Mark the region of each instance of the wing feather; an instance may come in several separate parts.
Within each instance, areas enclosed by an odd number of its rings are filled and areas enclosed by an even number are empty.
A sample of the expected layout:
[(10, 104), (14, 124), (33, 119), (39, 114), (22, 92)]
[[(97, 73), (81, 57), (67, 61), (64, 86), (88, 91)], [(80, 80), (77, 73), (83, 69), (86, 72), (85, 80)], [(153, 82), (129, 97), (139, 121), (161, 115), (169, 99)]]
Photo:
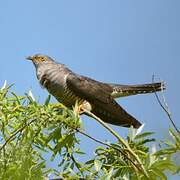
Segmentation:
[(133, 126), (137, 128), (141, 125), (135, 118), (130, 115), (115, 101), (111, 95), (112, 91), (112, 87), (107, 84), (99, 82), (89, 78), (82, 76), (77, 75), (73, 73), (72, 73), (68, 75), (67, 80), (67, 84), (68, 88), (72, 91), (78, 96), (86, 100), (91, 104), (93, 113), (104, 121), (111, 124), (123, 126), (128, 127)]

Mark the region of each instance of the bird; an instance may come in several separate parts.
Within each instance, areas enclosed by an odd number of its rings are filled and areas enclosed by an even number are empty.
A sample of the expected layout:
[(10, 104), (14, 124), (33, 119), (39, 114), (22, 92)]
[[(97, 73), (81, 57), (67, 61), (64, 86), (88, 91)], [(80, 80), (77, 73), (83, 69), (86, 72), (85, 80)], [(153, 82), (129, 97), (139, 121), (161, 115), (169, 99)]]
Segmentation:
[(57, 62), (52, 58), (46, 55), (40, 54), (34, 54), (36, 55), (29, 56), (25, 59), (32, 61), (35, 67), (37, 79), (39, 80), (40, 85), (48, 91), (52, 95), (61, 103), (65, 105), (66, 107), (71, 108), (78, 102), (79, 105), (84, 104), (87, 109), (92, 113), (103, 121), (110, 124), (129, 128), (127, 127), (139, 128), (142, 124), (134, 117), (127, 112), (117, 103), (116, 98), (118, 98), (133, 95), (151, 93), (163, 90), (165, 87), (164, 82), (159, 82), (146, 84), (130, 85), (124, 85), (120, 84), (110, 83), (101, 82), (85, 76), (76, 73), (71, 70), (63, 64)]

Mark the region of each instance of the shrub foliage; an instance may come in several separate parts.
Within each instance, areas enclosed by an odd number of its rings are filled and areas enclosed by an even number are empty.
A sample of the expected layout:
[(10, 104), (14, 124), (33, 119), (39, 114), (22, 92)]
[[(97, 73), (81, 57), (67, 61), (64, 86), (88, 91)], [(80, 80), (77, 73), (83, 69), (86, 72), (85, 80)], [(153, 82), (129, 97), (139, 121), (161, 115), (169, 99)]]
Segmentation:
[[(169, 128), (170, 140), (158, 140), (153, 138), (153, 132), (144, 132), (142, 134), (140, 129), (136, 131), (132, 128), (126, 139), (124, 139), (125, 145), (120, 141), (107, 143), (98, 140), (86, 134), (81, 126), (80, 118), (76, 107), (72, 110), (68, 109), (61, 104), (54, 104), (50, 103), (50, 95), (43, 104), (39, 104), (33, 97), (31, 93), (22, 96), (18, 96), (8, 88), (2, 88), (0, 91), (0, 179), (6, 180), (17, 179), (46, 179), (50, 173), (57, 177), (72, 179), (125, 179), (167, 179), (167, 173), (175, 174), (179, 172), (179, 167), (174, 161), (180, 149), (180, 138), (177, 132)], [(94, 150), (95, 156), (85, 162), (79, 162), (77, 157), (86, 154), (80, 150), (80, 138), (76, 138), (78, 133), (86, 136), (101, 144)], [(47, 167), (47, 159), (42, 155), (47, 152), (51, 154), (51, 162), (58, 155), (59, 163), (59, 168)], [(159, 144), (158, 148), (155, 147)]]

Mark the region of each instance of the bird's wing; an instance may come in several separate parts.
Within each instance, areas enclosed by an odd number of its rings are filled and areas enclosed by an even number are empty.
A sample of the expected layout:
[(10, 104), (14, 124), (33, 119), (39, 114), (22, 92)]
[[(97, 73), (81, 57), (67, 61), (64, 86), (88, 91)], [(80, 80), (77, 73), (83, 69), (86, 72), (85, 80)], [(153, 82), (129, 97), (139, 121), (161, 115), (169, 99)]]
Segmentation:
[(80, 76), (72, 73), (68, 75), (67, 80), (67, 84), (68, 88), (72, 91), (78, 96), (86, 100), (91, 104), (93, 113), (104, 121), (111, 124), (129, 127), (132, 125), (133, 127), (137, 128), (141, 125), (135, 118), (130, 115), (115, 101), (111, 95), (112, 89), (109, 85), (96, 81), (86, 77)]

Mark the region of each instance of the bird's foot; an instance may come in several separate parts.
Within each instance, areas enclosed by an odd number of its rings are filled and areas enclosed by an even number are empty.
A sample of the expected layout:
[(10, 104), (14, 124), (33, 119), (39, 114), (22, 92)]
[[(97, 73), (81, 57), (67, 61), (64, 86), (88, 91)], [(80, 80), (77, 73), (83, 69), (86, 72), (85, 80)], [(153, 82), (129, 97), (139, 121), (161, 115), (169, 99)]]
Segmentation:
[(78, 111), (80, 115), (84, 113), (85, 110), (90, 111), (92, 110), (92, 108), (91, 104), (87, 101), (82, 101), (84, 102), (80, 104), (78, 108)]

